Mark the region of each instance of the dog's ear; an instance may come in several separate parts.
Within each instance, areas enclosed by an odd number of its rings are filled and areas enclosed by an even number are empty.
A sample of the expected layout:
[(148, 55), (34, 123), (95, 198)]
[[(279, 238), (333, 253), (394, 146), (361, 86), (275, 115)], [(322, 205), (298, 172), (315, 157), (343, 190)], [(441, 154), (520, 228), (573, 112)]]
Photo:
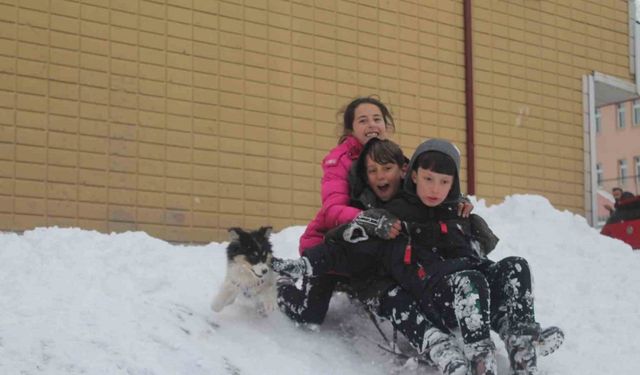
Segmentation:
[(233, 227), (228, 229), (229, 235), (230, 235), (230, 239), (232, 242), (235, 241), (239, 240), (240, 236), (240, 232), (241, 233), (244, 231), (240, 228), (236, 227)]
[(272, 227), (270, 226), (262, 226), (258, 231), (261, 236), (265, 238), (269, 238), (272, 232)]

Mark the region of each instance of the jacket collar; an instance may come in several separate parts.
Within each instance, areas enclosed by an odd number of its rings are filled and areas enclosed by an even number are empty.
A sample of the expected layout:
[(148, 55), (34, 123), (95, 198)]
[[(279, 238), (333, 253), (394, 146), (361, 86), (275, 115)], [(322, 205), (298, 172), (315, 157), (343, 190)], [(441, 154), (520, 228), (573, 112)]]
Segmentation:
[(354, 136), (350, 135), (344, 140), (343, 145), (347, 148), (349, 155), (350, 159), (354, 160), (358, 158), (364, 147)]

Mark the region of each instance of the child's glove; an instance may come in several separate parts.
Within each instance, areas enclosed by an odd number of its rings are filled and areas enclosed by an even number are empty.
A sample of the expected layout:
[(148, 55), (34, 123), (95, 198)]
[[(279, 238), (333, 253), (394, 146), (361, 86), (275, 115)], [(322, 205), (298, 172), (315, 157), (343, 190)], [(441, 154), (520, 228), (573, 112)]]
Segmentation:
[(360, 213), (350, 224), (348, 224), (343, 233), (343, 240), (354, 243), (366, 240), (371, 236), (376, 236), (383, 239), (389, 239), (392, 226), (399, 219), (384, 209), (370, 209)]

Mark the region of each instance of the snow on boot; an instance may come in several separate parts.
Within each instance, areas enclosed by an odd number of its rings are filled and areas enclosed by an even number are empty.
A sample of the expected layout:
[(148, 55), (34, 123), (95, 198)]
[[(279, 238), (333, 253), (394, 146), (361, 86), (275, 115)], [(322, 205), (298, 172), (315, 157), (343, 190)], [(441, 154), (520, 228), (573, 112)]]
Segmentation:
[(284, 275), (279, 275), (276, 280), (276, 288), (280, 288), (281, 287), (294, 285), (296, 284), (296, 280), (288, 276)]
[(510, 363), (511, 373), (513, 375), (533, 375), (538, 374), (537, 367), (537, 359), (533, 336), (529, 335), (508, 335), (505, 340), (505, 347), (506, 347)]
[(312, 267), (309, 262), (309, 260), (305, 257), (294, 259), (284, 259), (273, 257), (271, 264), (273, 270), (278, 273), (282, 275), (297, 279), (304, 276), (308, 276), (312, 275)]
[(564, 333), (560, 328), (552, 326), (544, 329), (540, 332), (534, 341), (534, 345), (536, 349), (538, 355), (542, 356), (546, 356), (552, 353), (559, 348), (562, 344), (564, 340)]
[(471, 364), (472, 369), (471, 373), (474, 375), (497, 375), (497, 371), (496, 348), (494, 343), (490, 337), (470, 344), (465, 344), (465, 353)]
[(424, 342), (429, 349), (428, 355), (433, 363), (436, 365), (443, 375), (470, 375), (470, 371), (469, 363), (464, 353), (457, 340), (453, 335), (447, 334), (437, 329), (433, 328), (426, 333)]

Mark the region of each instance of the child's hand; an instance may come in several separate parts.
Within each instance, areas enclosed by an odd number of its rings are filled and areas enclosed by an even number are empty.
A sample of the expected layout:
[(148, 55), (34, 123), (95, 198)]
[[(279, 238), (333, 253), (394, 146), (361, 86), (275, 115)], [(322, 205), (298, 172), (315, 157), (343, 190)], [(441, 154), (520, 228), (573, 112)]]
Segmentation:
[(400, 233), (402, 229), (401, 222), (400, 220), (396, 220), (390, 228), (389, 231), (388, 238), (391, 239), (395, 239)]
[(376, 236), (383, 239), (395, 238), (399, 233), (400, 228), (401, 230), (399, 219), (384, 209), (374, 208), (362, 212), (356, 217), (352, 223), (356, 224), (362, 227), (369, 236)]
[(474, 207), (473, 205), (467, 198), (463, 197), (459, 203), (458, 206), (458, 216), (460, 216), (464, 218), (468, 218), (470, 214)]

